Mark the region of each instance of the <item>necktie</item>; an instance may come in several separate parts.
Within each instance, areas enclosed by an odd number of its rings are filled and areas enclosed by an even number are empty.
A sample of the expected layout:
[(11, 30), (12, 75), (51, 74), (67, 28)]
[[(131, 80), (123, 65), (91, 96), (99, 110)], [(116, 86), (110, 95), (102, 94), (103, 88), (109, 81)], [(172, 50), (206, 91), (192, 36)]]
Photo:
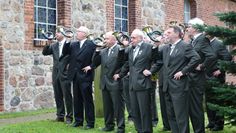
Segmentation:
[(63, 43), (59, 42), (59, 58), (61, 56), (62, 52), (62, 44)]
[(110, 56), (112, 49), (110, 47), (108, 51), (108, 56)]
[(172, 54), (174, 49), (174, 45), (172, 44), (170, 44), (170, 56)]
[(191, 40), (191, 44), (194, 48), (194, 43), (195, 39), (193, 37)]
[(83, 44), (83, 43), (80, 42), (80, 48), (82, 48)]
[(138, 54), (139, 48), (141, 46), (138, 45), (134, 48), (133, 53), (133, 60), (135, 60), (135, 59)]

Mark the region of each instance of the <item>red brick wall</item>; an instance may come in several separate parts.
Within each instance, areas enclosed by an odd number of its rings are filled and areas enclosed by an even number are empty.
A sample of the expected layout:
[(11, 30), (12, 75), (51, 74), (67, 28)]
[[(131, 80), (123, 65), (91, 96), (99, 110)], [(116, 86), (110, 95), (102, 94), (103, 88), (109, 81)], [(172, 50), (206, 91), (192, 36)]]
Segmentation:
[(71, 27), (71, 5), (72, 7), (71, 2), (71, 0), (58, 0), (57, 6), (58, 6), (57, 10), (58, 14), (58, 25), (62, 25), (66, 27)]
[[(213, 16), (213, 14), (217, 12), (236, 11), (236, 2), (233, 2), (229, 0), (207, 0), (190, 0), (190, 4), (192, 8), (191, 7), (192, 12), (191, 13), (191, 17), (192, 17), (196, 16), (204, 20), (206, 24), (215, 25), (223, 25), (223, 23), (219, 21), (218, 21), (217, 17)], [(165, 22), (167, 25), (170, 21), (175, 20), (176, 20), (179, 22), (183, 22), (184, 20), (184, 15), (183, 17), (184, 11), (184, 0), (165, 0), (165, 11), (166, 15)], [(195, 7), (196, 9), (196, 10), (194, 9)]]
[(168, 26), (170, 21), (177, 21), (179, 23), (183, 23), (184, 21), (184, 15), (183, 17), (184, 11), (184, 4), (183, 0), (166, 0), (164, 1), (165, 7), (165, 11), (166, 15), (165, 20), (165, 25)]
[(33, 9), (34, 5), (34, 0), (25, 0), (24, 5), (24, 19), (26, 27), (25, 28), (25, 38), (24, 49), (27, 50), (33, 50), (34, 48), (33, 44), (34, 34), (34, 7)]
[(221, 12), (234, 11), (232, 10), (236, 11), (236, 2), (233, 2), (229, 0), (217, 0), (217, 3), (216, 0), (207, 0), (207, 2), (203, 0), (198, 0), (196, 1), (197, 5), (197, 15), (198, 17), (203, 19), (204, 20), (206, 24), (215, 25), (223, 25), (223, 23), (219, 21), (217, 17), (216, 17), (212, 15), (217, 12)]
[(106, 14), (107, 24), (106, 31), (114, 31), (114, 2), (116, 1), (112, 0), (106, 0), (106, 4), (105, 2), (106, 6)]
[(141, 19), (142, 15), (142, 11), (141, 9), (142, 5), (140, 4), (142, 4), (141, 0), (136, 0), (132, 1), (130, 0), (129, 3), (129, 10), (128, 8), (129, 12), (128, 10), (129, 16), (129, 33), (130, 33), (136, 28), (140, 28), (138, 29), (142, 28), (142, 23)]

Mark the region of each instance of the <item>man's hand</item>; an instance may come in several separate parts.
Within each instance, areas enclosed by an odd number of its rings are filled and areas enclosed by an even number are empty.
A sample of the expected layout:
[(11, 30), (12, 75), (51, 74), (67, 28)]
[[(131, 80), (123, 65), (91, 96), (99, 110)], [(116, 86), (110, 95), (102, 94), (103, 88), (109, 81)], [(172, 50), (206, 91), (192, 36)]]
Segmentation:
[(174, 79), (177, 80), (178, 80), (182, 77), (180, 76), (183, 76), (183, 73), (180, 71), (178, 72), (174, 75)]
[(113, 78), (116, 82), (120, 77), (119, 74), (115, 74), (113, 77)]
[(89, 67), (91, 66), (87, 66), (82, 69), (85, 73), (86, 73), (93, 68)]
[(152, 74), (149, 70), (145, 69), (143, 72), (144, 75), (146, 76), (150, 76)]
[(221, 73), (221, 71), (219, 70), (217, 70), (213, 72), (213, 76), (216, 77), (218, 77)]

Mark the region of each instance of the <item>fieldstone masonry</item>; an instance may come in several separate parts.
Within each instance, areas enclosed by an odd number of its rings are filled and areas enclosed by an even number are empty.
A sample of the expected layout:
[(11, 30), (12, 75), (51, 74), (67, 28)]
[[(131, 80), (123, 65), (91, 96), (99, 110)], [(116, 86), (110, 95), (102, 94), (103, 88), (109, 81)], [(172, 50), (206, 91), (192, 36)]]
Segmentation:
[(85, 26), (91, 29), (90, 33), (95, 35), (95, 37), (98, 36), (103, 33), (106, 29), (106, 10), (105, 1), (107, 0), (72, 0), (72, 22), (72, 27), (73, 29), (77, 28), (81, 26)]
[(146, 25), (151, 26), (152, 26), (154, 30), (162, 30), (164, 28), (165, 24), (165, 19), (164, 0), (142, 0), (142, 22), (143, 26), (141, 27), (148, 26)]

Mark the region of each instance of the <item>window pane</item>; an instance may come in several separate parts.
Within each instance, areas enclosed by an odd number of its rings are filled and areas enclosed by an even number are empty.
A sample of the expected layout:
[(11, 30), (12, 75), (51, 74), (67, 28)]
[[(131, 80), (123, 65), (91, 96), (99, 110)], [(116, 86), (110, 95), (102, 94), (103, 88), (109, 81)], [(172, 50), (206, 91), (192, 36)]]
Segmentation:
[(121, 6), (121, 0), (115, 0), (115, 4), (120, 4)]
[(184, 21), (187, 22), (190, 20), (190, 4), (189, 0), (184, 0)]
[(48, 31), (53, 32), (55, 35), (56, 31), (56, 26), (54, 25), (48, 25)]
[(54, 10), (48, 9), (48, 23), (55, 24), (56, 22), (56, 10)]
[(127, 19), (127, 8), (126, 7), (122, 7), (122, 17), (123, 19)]
[(46, 9), (44, 8), (38, 8), (38, 22), (42, 22), (46, 23)]
[(48, 7), (52, 8), (56, 8), (56, 0), (48, 0)]
[(184, 22), (187, 23), (190, 19), (190, 13), (185, 13), (184, 16)]
[(121, 18), (121, 7), (119, 6), (115, 6), (115, 17), (117, 18)]
[(34, 21), (37, 21), (37, 16), (36, 18), (37, 14), (37, 9), (38, 8), (34, 7)]
[(38, 27), (37, 23), (35, 23), (34, 27), (35, 25), (34, 32), (34, 38), (38, 38), (37, 35), (38, 31), (37, 33)]
[(48, 31), (55, 33), (57, 20), (57, 8), (56, 6), (57, 0), (34, 0), (34, 16), (35, 32), (34, 30), (35, 38), (38, 39), (45, 39), (42, 34), (41, 31), (43, 28), (45, 32)]
[(128, 31), (127, 20), (122, 20), (122, 31), (128, 32), (126, 31)]
[(127, 6), (128, 5), (127, 2), (129, 0), (122, 0), (122, 5)]
[(184, 3), (184, 8), (185, 12), (190, 12), (190, 4), (189, 0), (185, 0)]
[(34, 0), (34, 5), (37, 5), (37, 0)]
[(38, 24), (38, 29), (36, 29), (38, 33), (38, 38), (43, 39), (45, 39), (42, 34), (41, 31), (43, 28), (45, 32), (47, 31), (46, 26), (45, 24)]
[(38, 0), (38, 6), (44, 6), (45, 8), (46, 4), (46, 0)]
[(121, 31), (121, 20), (117, 19), (115, 19), (115, 31)]

